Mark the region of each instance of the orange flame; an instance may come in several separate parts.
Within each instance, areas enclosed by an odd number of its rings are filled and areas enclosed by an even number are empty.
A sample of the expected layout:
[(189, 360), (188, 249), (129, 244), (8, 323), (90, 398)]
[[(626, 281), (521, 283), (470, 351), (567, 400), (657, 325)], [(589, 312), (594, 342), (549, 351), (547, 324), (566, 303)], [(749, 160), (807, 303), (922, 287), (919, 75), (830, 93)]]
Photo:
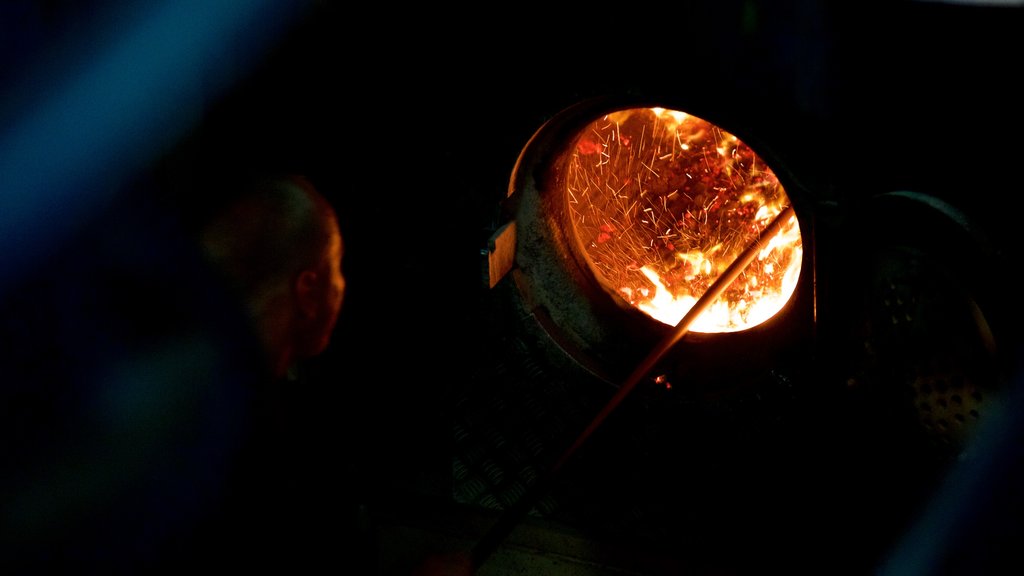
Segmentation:
[[(744, 142), (713, 124), (689, 114), (657, 108), (618, 111), (594, 121), (573, 144), (567, 192), (576, 236), (594, 273), (608, 289), (653, 318), (670, 325), (676, 325), (718, 275), (755, 241), (758, 235), (790, 202), (773, 171)], [(710, 307), (690, 326), (693, 332), (732, 332), (754, 327), (777, 314), (794, 293), (802, 262), (802, 240), (795, 216), (763, 248), (755, 259)]]

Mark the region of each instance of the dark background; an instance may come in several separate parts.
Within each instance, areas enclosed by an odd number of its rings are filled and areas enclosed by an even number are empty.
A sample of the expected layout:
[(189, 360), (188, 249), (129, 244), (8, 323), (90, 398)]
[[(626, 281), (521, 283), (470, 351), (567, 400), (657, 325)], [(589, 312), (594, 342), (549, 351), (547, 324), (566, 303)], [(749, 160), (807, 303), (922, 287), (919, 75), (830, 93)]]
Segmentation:
[[(1015, 285), (1021, 125), (1019, 75), (1021, 8), (904, 1), (842, 7), (811, 2), (685, 2), (661, 8), (579, 6), (559, 12), (519, 5), (458, 9), (433, 6), (353, 9), (338, 2), (262, 3), (243, 14), (192, 6), (197, 25), (226, 13), (235, 33), (216, 38), (206, 59), (190, 42), (203, 33), (183, 34), (181, 45), (154, 44), (163, 56), (115, 70), (110, 85), (152, 87), (138, 99), (103, 94), (98, 110), (59, 80), (89, 66), (95, 51), (162, 3), (14, 2), (5, 7), (3, 76), (4, 165), (24, 171), (5, 175), (3, 305), (5, 493), (12, 494), (4, 526), (43, 548), (107, 517), (104, 502), (123, 509), (134, 491), (179, 493), (181, 485), (206, 486), (215, 499), (217, 449), (229, 449), (232, 393), (213, 393), (203, 382), (243, 381), (245, 337), (200, 261), (189, 236), (236, 173), (271, 167), (305, 174), (336, 204), (346, 239), (347, 300), (330, 350), (308, 365), (314, 387), (296, 393), (298, 405), (318, 423), (306, 453), (339, 469), (337, 493), (387, 508), (424, 494), (446, 500), (452, 491), (452, 420), (463, 417), (460, 399), (508, 376), (483, 274), (487, 238), (509, 218), (502, 206), (518, 153), (544, 122), (580, 100), (608, 95), (684, 109), (720, 123), (752, 144), (789, 178), (818, 224), (824, 346), (814, 370), (836, 386), (859, 354), (847, 337), (858, 328), (857, 255), (862, 238), (914, 238), (931, 248), (936, 230), (916, 217), (897, 222), (875, 211), (874, 196), (907, 189), (942, 199), (970, 218), (966, 259), (951, 267), (970, 279), (997, 334), (1008, 380), (1016, 377)], [(871, 566), (923, 503), (933, 484), (894, 481), (915, 496), (868, 537), (850, 566)], [(858, 501), (855, 482), (877, 477), (901, 457), (898, 449), (872, 460), (870, 442), (855, 455), (858, 479), (814, 495), (826, 509), (831, 497), (886, 506), (874, 483)], [(19, 147), (19, 126), (45, 123), (38, 110), (57, 110), (51, 144)], [(833, 463), (857, 437), (880, 443), (883, 432), (821, 438), (818, 454)], [(171, 464), (149, 458), (177, 445), (176, 425), (189, 439)], [(146, 81), (175, 59), (186, 63), (161, 84)], [(105, 445), (107, 432), (139, 443)]]

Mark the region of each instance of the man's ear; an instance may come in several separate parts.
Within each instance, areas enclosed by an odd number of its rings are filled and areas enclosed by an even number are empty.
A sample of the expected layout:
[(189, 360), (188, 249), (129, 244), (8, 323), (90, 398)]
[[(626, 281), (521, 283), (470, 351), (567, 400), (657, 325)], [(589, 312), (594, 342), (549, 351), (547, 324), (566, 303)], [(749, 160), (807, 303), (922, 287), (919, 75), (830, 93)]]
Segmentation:
[(318, 299), (319, 285), (319, 276), (315, 270), (309, 269), (302, 270), (296, 280), (296, 295), (297, 305), (301, 313), (308, 318), (312, 318), (317, 314), (319, 307)]

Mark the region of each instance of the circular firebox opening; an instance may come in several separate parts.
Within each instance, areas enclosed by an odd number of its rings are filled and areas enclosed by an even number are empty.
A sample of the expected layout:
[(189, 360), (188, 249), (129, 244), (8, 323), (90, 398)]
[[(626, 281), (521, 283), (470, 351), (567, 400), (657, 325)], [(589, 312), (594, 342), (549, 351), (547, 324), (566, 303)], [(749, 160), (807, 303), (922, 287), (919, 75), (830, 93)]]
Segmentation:
[[(681, 111), (658, 108), (630, 108), (605, 114), (587, 125), (565, 150), (568, 173), (563, 183), (570, 219), (580, 253), (603, 287), (660, 322), (676, 326), (717, 278), (758, 240), (758, 236), (791, 202), (771, 167), (742, 140), (713, 123)], [(794, 292), (802, 264), (802, 239), (796, 216), (791, 216), (777, 235), (767, 241), (753, 260), (713, 303), (692, 322), (689, 329), (696, 332), (735, 332), (758, 325), (778, 313)]]
[[(746, 369), (760, 369), (776, 360), (774, 353), (813, 332), (813, 283), (804, 240), (809, 230), (790, 191), (798, 186), (731, 129), (679, 109), (648, 102), (595, 100), (582, 102), (549, 119), (525, 146), (513, 171), (509, 189), (510, 207), (514, 213), (514, 261), (509, 270), (525, 317), (538, 329), (536, 342), (551, 340), (555, 346), (540, 346), (557, 360), (564, 355), (605, 380), (618, 382), (680, 326), (690, 310), (684, 341), (663, 358), (667, 371), (734, 381), (737, 354), (744, 355)], [(705, 302), (700, 298), (714, 286), (717, 298)], [(747, 262), (735, 277), (734, 262)], [(732, 281), (715, 283), (727, 275)]]

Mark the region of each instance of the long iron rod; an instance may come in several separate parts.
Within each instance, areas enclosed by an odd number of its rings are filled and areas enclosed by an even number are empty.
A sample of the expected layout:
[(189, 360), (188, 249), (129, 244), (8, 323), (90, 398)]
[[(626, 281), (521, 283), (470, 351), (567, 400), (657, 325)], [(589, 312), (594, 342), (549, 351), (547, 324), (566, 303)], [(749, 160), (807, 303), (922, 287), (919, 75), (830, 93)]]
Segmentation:
[(656, 365), (659, 360), (686, 334), (694, 321), (737, 279), (740, 274), (754, 259), (767, 241), (777, 234), (795, 213), (791, 205), (785, 209), (760, 233), (755, 241), (715, 280), (677, 324), (672, 332), (662, 339), (634, 370), (612, 398), (568, 448), (561, 455), (545, 475), (538, 478), (515, 504), (503, 513), (472, 549), (470, 559), (473, 574), (484, 563), (520, 521), (533, 507), (538, 499), (545, 493), (564, 465), (621, 402)]

